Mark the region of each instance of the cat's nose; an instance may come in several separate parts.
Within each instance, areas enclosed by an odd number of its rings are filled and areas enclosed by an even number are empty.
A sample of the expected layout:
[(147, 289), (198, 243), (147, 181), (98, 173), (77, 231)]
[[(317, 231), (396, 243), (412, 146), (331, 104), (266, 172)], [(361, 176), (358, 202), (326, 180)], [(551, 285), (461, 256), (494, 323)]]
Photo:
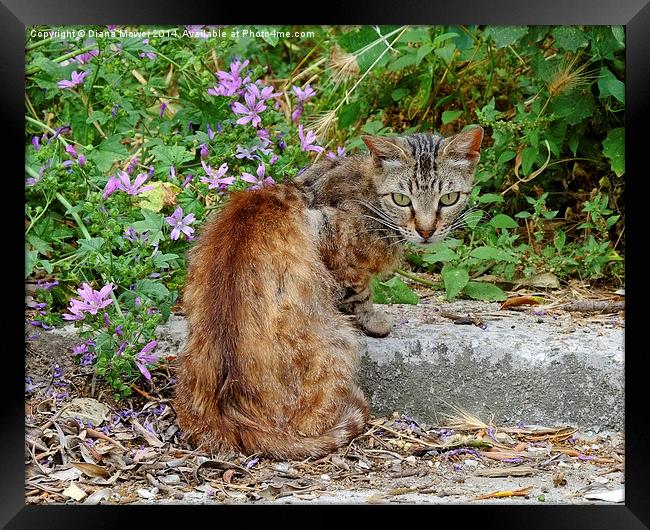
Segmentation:
[(434, 230), (431, 230), (416, 228), (417, 233), (424, 239), (427, 239), (432, 235), (433, 231)]

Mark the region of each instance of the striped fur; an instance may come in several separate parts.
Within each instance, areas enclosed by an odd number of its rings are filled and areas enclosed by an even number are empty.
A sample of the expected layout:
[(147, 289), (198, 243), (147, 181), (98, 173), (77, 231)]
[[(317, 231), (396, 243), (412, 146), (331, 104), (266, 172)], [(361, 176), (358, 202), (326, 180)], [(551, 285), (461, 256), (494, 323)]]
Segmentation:
[[(179, 358), (174, 406), (180, 427), (195, 445), (213, 451), (238, 450), (249, 454), (260, 453), (279, 459), (324, 456), (362, 433), (370, 411), (356, 380), (359, 356), (358, 328), (372, 336), (384, 336), (390, 332), (390, 322), (371, 305), (369, 284), (372, 277), (389, 275), (399, 262), (406, 223), (393, 214), (386, 200), (394, 192), (426, 195), (448, 189), (437, 180), (451, 179), (465, 163), (465, 173), (473, 171), (476, 138), (453, 140), (430, 135), (415, 135), (388, 139), (375, 137), (367, 141), (373, 154), (314, 164), (291, 183), (233, 194), (227, 204), (205, 224), (191, 252), (183, 300), (189, 326), (189, 339)], [(468, 176), (457, 187), (467, 189)]]

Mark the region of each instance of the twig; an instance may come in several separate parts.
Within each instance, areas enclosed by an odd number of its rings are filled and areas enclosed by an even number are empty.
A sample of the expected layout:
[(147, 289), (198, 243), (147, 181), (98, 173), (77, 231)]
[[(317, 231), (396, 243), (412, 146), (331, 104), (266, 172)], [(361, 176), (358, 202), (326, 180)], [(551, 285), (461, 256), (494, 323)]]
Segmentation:
[(184, 498), (183, 494), (174, 488), (163, 483), (159, 481), (154, 477), (147, 472), (146, 477), (152, 485), (156, 487), (160, 490), (165, 492), (171, 494), (174, 498), (179, 500)]
[(559, 306), (560, 309), (572, 312), (614, 312), (623, 311), (625, 308), (625, 301), (613, 301), (615, 302), (605, 301), (579, 300), (565, 305)]

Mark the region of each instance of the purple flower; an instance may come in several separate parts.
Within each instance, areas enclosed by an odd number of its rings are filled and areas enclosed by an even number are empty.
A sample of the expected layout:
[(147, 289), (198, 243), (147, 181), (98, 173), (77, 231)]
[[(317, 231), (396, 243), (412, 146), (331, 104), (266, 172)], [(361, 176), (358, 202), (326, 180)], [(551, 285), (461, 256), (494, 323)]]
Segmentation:
[[(148, 52), (142, 52), (138, 55), (142, 58), (146, 58), (152, 60), (154, 60), (156, 57), (156, 53), (146, 51)], [(145, 44), (148, 44), (148, 39), (145, 39)]]
[(170, 236), (172, 240), (177, 240), (180, 236), (181, 232), (188, 236), (192, 236), (194, 229), (188, 226), (195, 221), (195, 216), (191, 213), (184, 217), (183, 216), (183, 212), (181, 207), (178, 207), (171, 216), (165, 218), (168, 224), (173, 227), (173, 229)]
[(38, 151), (40, 148), (39, 138), (38, 136), (34, 136), (32, 139), (32, 143), (35, 150)]
[(72, 157), (77, 158), (78, 156), (78, 154), (75, 149), (71, 144), (68, 144), (65, 149), (67, 153), (71, 155)]
[(297, 86), (293, 86), (292, 89), (293, 93), (296, 95), (298, 102), (302, 103), (306, 101), (315, 95), (316, 91), (307, 84), (303, 90)]
[(81, 366), (88, 366), (92, 364), (96, 358), (96, 354), (92, 352), (88, 351), (81, 357), (80, 362)]
[(193, 179), (195, 177), (191, 174), (188, 174), (181, 185), (182, 188), (186, 188), (190, 183)]
[(115, 329), (115, 333), (118, 337), (122, 337), (123, 333), (122, 331), (123, 327), (122, 324), (119, 324)]
[(324, 151), (324, 148), (319, 146), (313, 145), (317, 138), (316, 134), (312, 131), (308, 131), (304, 135), (302, 123), (298, 127), (298, 131), (299, 137), (301, 141), (301, 149), (304, 151), (311, 151), (320, 152)]
[(249, 122), (255, 127), (260, 126), (261, 120), (259, 113), (263, 112), (267, 107), (262, 100), (257, 101), (255, 95), (249, 91), (244, 95), (246, 106), (239, 102), (233, 103), (232, 111), (236, 114), (242, 114), (243, 116), (235, 121), (238, 124), (243, 125)]
[(164, 101), (161, 103), (159, 115), (161, 119), (162, 118), (166, 108), (167, 108), (167, 105)]
[(209, 189), (214, 189), (216, 188), (223, 189), (234, 182), (235, 178), (233, 177), (223, 177), (228, 170), (228, 165), (225, 163), (221, 165), (217, 171), (206, 165), (203, 160), (201, 163), (205, 171), (210, 178), (205, 177), (201, 177), (201, 182), (209, 184)]
[(272, 165), (276, 163), (279, 158), (277, 155), (273, 154), (270, 159), (269, 162), (270, 165)]
[(97, 49), (93, 49), (95, 50), (90, 50), (89, 52), (78, 55), (71, 60), (76, 61), (82, 64), (85, 64), (89, 62), (95, 57), (99, 55), (99, 50)]
[(103, 315), (104, 322), (106, 327), (110, 327), (111, 323), (108, 313), (105, 312)]
[(143, 242), (147, 240), (149, 236), (146, 232), (140, 233), (142, 234), (137, 234), (133, 228), (129, 227), (123, 234), (123, 238), (131, 242), (141, 241)]
[(146, 366), (147, 364), (151, 364), (155, 362), (158, 358), (158, 357), (149, 353), (156, 347), (158, 343), (156, 340), (152, 340), (143, 347), (140, 352), (136, 355), (135, 362), (138, 368), (143, 375), (147, 380), (151, 380), (151, 375)]
[(114, 104), (112, 108), (111, 109), (111, 113), (114, 118), (118, 116), (117, 115), (118, 109), (122, 106), (118, 104)]
[(168, 176), (168, 179), (171, 180), (175, 178), (176, 178), (176, 173), (175, 169), (173, 165), (171, 165), (170, 168)]
[(121, 182), (119, 178), (115, 177), (110, 177), (106, 184), (102, 196), (102, 200), (108, 198), (111, 194), (120, 189)]
[(345, 157), (345, 148), (341, 146), (337, 148), (337, 153), (331, 152), (331, 151), (326, 154), (326, 157), (332, 160), (339, 158)]
[(294, 122), (298, 121), (304, 109), (303, 108), (303, 104), (302, 102), (298, 102), (298, 104), (296, 108), (292, 113), (292, 121)]
[(258, 147), (255, 146), (249, 149), (244, 147), (240, 145), (237, 145), (237, 149), (235, 157), (240, 159), (245, 158), (252, 160), (256, 158), (259, 159), (259, 156), (254, 154)]
[(146, 174), (138, 174), (132, 185), (129, 176), (124, 170), (118, 176), (119, 182), (118, 189), (124, 191), (130, 195), (138, 195), (139, 193), (153, 189), (153, 187), (149, 186), (141, 187), (149, 176)]
[(85, 166), (86, 162), (86, 157), (82, 154), (80, 155), (79, 155), (77, 160), (80, 167), (81, 167)]
[(72, 351), (73, 355), (80, 355), (86, 353), (88, 350), (88, 346), (86, 343), (82, 343), (73, 347)]
[(121, 356), (127, 345), (127, 341), (123, 341), (116, 352), (116, 356)]
[(207, 135), (208, 133), (209, 140), (213, 140), (215, 135), (209, 124), (207, 124)]
[(71, 80), (62, 80), (57, 83), (58, 88), (72, 88), (83, 83), (84, 79), (89, 73), (89, 71), (83, 71), (79, 74), (77, 71), (73, 71), (71, 75)]
[(206, 159), (209, 155), (208, 149), (207, 148), (205, 144), (201, 144), (200, 147), (200, 153), (201, 159)]
[(272, 185), (276, 183), (271, 176), (265, 176), (265, 166), (262, 164), (260, 164), (257, 169), (257, 178), (249, 173), (243, 173), (240, 179), (255, 184), (248, 189), (253, 190), (258, 189), (266, 185)]
[(71, 299), (68, 309), (69, 313), (65, 313), (62, 315), (65, 320), (81, 320), (85, 319), (86, 313), (97, 314), (98, 310), (108, 306), (114, 301), (108, 297), (115, 287), (110, 283), (98, 291), (92, 289), (87, 283), (83, 283), (81, 288), (77, 289), (77, 291), (81, 297), (81, 300)]
[(273, 93), (274, 88), (271, 86), (264, 87), (262, 84), (262, 90), (256, 83), (252, 83), (247, 86), (247, 91), (252, 95), (258, 100), (264, 102), (269, 99), (277, 97), (281, 95), (280, 93)]
[(55, 280), (56, 281), (50, 282), (44, 282), (42, 285), (40, 278), (37, 283), (37, 288), (41, 288), (47, 291), (48, 291), (52, 290), (55, 286), (59, 285), (59, 282)]

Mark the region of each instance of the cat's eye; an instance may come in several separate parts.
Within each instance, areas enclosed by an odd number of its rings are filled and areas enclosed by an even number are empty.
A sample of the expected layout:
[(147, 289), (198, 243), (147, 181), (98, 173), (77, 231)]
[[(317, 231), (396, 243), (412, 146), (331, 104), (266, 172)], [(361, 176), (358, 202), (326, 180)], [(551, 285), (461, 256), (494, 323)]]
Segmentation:
[(441, 196), (439, 201), (442, 206), (450, 206), (454, 204), (458, 201), (460, 194), (457, 192), (452, 192)]
[(393, 193), (392, 196), (393, 201), (399, 206), (405, 207), (410, 205), (411, 201), (409, 197), (403, 194), (399, 193)]

